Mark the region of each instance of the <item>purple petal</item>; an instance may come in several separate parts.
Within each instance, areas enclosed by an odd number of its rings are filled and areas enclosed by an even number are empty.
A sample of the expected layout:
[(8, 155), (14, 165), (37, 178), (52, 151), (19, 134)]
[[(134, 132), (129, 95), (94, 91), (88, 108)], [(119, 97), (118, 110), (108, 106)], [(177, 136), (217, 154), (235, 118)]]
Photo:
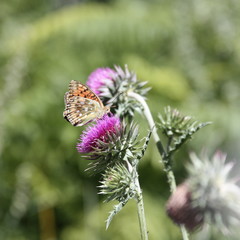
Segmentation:
[(121, 123), (119, 118), (112, 115), (112, 116), (105, 115), (102, 119), (99, 119), (96, 123), (96, 124), (90, 126), (84, 131), (80, 137), (81, 142), (77, 144), (77, 150), (81, 153), (88, 153), (92, 151), (95, 146), (96, 148), (96, 140), (98, 139), (102, 141), (106, 142), (106, 137), (109, 132), (112, 133), (116, 133), (121, 127)]
[(113, 79), (116, 74), (116, 72), (110, 68), (98, 68), (90, 74), (87, 81), (87, 84), (90, 88), (95, 94), (100, 94), (100, 88), (106, 84), (109, 80), (113, 80)]

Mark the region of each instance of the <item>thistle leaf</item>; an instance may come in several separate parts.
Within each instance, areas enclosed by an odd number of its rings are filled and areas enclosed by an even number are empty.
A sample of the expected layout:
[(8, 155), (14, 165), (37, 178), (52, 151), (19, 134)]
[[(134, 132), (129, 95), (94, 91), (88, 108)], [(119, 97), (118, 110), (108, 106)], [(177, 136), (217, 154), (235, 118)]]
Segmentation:
[(168, 154), (171, 155), (181, 147), (187, 140), (191, 139), (192, 135), (198, 131), (202, 128), (212, 123), (210, 122), (206, 122), (204, 123), (200, 123), (196, 126), (194, 126), (188, 129), (185, 134), (183, 134), (177, 138), (174, 139), (172, 146), (169, 147), (169, 151)]
[(152, 132), (152, 129), (151, 129), (148, 134), (145, 138), (145, 141), (142, 147), (142, 150), (138, 157), (138, 160), (140, 160), (144, 155), (150, 140)]
[(116, 205), (114, 207), (113, 211), (111, 211), (106, 221), (106, 228), (107, 230), (113, 218), (117, 213), (121, 211), (121, 210), (124, 206), (126, 203), (127, 202), (121, 202)]

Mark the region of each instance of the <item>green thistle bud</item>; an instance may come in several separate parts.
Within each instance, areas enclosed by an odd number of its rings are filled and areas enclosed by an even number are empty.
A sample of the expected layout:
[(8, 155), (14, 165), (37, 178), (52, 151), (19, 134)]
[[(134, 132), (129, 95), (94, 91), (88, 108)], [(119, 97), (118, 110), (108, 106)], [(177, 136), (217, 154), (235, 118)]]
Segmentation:
[(100, 194), (108, 195), (106, 201), (116, 200), (120, 202), (124, 202), (129, 199), (134, 197), (135, 195), (135, 185), (133, 181), (134, 179), (131, 172), (130, 171), (124, 164), (120, 163), (119, 163), (114, 166), (115, 167), (109, 168), (107, 168), (107, 169), (103, 175), (103, 179), (101, 182), (100, 190)]
[(169, 106), (164, 109), (164, 115), (159, 114), (159, 122), (158, 124), (159, 128), (162, 132), (168, 139), (168, 148), (167, 150), (168, 154), (171, 154), (181, 147), (186, 141), (192, 137), (192, 135), (202, 128), (211, 123), (208, 122), (204, 123), (198, 123), (200, 122), (193, 120), (194, 119), (190, 116), (183, 116), (177, 109), (173, 109), (173, 111)]

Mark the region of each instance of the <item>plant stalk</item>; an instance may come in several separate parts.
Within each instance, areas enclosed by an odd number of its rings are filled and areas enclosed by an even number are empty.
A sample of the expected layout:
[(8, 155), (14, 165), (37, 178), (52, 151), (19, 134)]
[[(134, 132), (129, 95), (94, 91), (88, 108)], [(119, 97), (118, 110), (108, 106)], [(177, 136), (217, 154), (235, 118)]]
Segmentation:
[[(143, 97), (136, 93), (129, 91), (128, 96), (135, 99), (142, 105), (143, 109), (143, 113), (145, 117), (147, 120), (149, 126), (152, 131), (152, 135), (156, 145), (161, 158), (163, 165), (165, 173), (166, 171), (168, 182), (170, 187), (170, 191), (171, 193), (175, 191), (176, 189), (176, 183), (174, 174), (172, 170), (171, 162), (165, 151), (160, 138), (157, 132), (157, 129), (151, 113), (149, 108), (146, 102)], [(183, 240), (189, 240), (187, 231), (183, 224), (180, 227), (182, 234)]]
[(145, 218), (144, 205), (143, 201), (142, 190), (141, 190), (138, 178), (137, 176), (135, 180), (135, 185), (137, 188), (137, 194), (136, 198), (138, 211), (138, 215), (140, 228), (141, 236), (141, 240), (148, 240), (148, 236), (146, 222)]

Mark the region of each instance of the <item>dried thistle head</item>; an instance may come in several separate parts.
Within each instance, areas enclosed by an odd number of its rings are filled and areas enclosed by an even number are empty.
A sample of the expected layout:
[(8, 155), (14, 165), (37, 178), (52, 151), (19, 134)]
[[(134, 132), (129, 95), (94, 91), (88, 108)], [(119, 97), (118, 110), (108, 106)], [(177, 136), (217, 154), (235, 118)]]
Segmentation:
[(230, 173), (233, 166), (232, 162), (226, 164), (226, 154), (218, 152), (210, 159), (204, 154), (200, 157), (193, 153), (190, 155), (191, 163), (187, 166), (189, 174), (189, 178), (182, 184), (178, 186), (176, 191), (172, 195), (168, 201), (167, 208), (167, 212), (174, 222), (185, 225), (190, 230), (194, 230), (206, 223), (216, 227), (220, 231), (225, 234), (231, 233), (233, 228), (240, 225), (240, 188), (234, 179), (230, 177)]
[(220, 230), (225, 234), (229, 233), (234, 225), (240, 225), (240, 188), (237, 184), (236, 179), (234, 179), (229, 175), (234, 165), (233, 162), (226, 163), (226, 154), (220, 152), (216, 152), (210, 160), (205, 153), (200, 158), (195, 154), (193, 153), (190, 155), (191, 159), (191, 163), (188, 167), (189, 177), (188, 182), (192, 196), (192, 202), (193, 206), (199, 206), (204, 212), (204, 221), (213, 224)]
[(167, 203), (166, 208), (167, 213), (170, 218), (177, 224), (184, 224), (186, 228), (190, 231), (193, 231), (202, 226), (203, 222), (203, 213), (202, 209), (198, 207), (194, 207), (192, 204), (192, 198), (188, 183), (184, 182), (178, 186), (176, 190), (170, 197)]

